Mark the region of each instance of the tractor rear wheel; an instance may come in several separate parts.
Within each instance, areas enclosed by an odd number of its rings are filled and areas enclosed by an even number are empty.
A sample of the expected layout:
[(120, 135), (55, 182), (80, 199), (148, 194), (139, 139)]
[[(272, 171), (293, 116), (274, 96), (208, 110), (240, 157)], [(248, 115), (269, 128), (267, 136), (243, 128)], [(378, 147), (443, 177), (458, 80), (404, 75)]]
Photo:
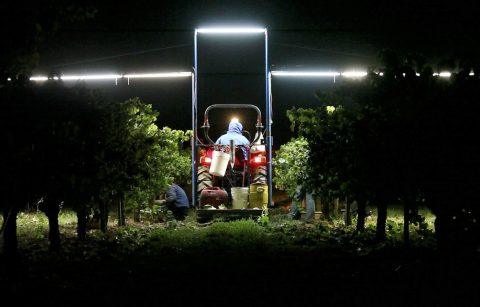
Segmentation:
[(252, 183), (261, 184), (267, 184), (267, 167), (265, 166), (259, 166), (253, 170), (252, 179), (253, 177)]
[(206, 188), (207, 188), (213, 187), (213, 177), (214, 176), (209, 173), (209, 168), (206, 167), (202, 165), (198, 166), (197, 177), (198, 182), (197, 189), (198, 194), (199, 194)]

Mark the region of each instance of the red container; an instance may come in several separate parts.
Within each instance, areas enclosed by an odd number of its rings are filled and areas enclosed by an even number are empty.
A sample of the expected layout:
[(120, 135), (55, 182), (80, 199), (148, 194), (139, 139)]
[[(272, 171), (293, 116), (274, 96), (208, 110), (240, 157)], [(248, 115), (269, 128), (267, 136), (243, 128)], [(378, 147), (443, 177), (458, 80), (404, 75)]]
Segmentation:
[(227, 192), (223, 189), (219, 187), (209, 187), (211, 188), (206, 188), (201, 192), (200, 197), (200, 207), (202, 207), (206, 205), (210, 205), (216, 208), (217, 208), (222, 204), (227, 205), (228, 201), (228, 196)]

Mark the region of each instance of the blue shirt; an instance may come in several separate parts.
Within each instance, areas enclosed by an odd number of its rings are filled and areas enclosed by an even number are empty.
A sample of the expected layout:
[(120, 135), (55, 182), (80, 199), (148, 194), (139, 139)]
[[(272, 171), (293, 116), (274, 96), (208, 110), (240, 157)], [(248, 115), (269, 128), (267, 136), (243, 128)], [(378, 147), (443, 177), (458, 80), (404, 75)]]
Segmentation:
[[(250, 145), (250, 143), (248, 139), (244, 136), (242, 134), (243, 127), (241, 123), (237, 122), (230, 122), (228, 130), (228, 132), (217, 139), (216, 144), (225, 145), (230, 145), (230, 141), (233, 140), (236, 147), (237, 146), (245, 146)], [(242, 147), (242, 150), (246, 159), (247, 156), (246, 147)]]
[(172, 203), (177, 207), (189, 207), (189, 203), (188, 198), (185, 192), (181, 187), (176, 184), (172, 184), (168, 190), (166, 194), (166, 200), (168, 203)]

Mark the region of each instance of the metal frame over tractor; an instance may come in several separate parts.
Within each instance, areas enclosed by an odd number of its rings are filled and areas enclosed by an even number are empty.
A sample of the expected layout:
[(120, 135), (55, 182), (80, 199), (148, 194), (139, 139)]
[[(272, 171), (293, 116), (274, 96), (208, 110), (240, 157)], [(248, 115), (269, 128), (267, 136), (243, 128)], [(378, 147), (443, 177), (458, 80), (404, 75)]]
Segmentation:
[[(194, 70), (192, 104), (192, 128), (193, 132), (192, 147), (192, 201), (197, 210), (197, 215), (200, 220), (207, 220), (220, 215), (235, 218), (258, 216), (266, 212), (268, 207), (272, 205), (272, 155), (271, 116), (272, 112), (270, 88), (270, 74), (268, 64), (268, 34), (266, 29), (250, 28), (206, 28), (195, 30), (194, 43)], [(199, 136), (198, 131), (197, 108), (198, 82), (198, 36), (219, 33), (233, 36), (237, 34), (264, 34), (265, 40), (264, 66), (265, 76), (265, 118), (263, 118), (259, 107), (251, 104), (214, 104), (207, 107), (204, 114), (203, 124), (200, 128), (202, 132), (203, 142)], [(252, 138), (249, 133), (246, 136), (250, 144), (236, 144), (232, 139), (228, 145), (215, 144), (209, 134), (210, 125), (209, 112), (214, 109), (250, 109), (256, 112), (255, 134)]]

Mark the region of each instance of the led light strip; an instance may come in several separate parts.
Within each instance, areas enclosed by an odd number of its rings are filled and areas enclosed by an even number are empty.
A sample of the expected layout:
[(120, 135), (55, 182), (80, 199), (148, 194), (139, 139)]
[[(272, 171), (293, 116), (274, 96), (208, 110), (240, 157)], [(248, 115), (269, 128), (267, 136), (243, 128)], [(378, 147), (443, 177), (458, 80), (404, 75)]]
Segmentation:
[(157, 73), (137, 74), (131, 74), (123, 75), (124, 78), (168, 78), (187, 77), (191, 77), (193, 73), (189, 72), (166, 72), (164, 73)]
[(109, 74), (95, 75), (97, 74), (89, 75), (62, 75), (64, 76), (50, 78), (45, 76), (34, 76), (30, 77), (30, 80), (33, 81), (41, 82), (49, 80), (56, 80), (60, 79), (64, 81), (70, 81), (93, 80), (116, 80), (124, 78), (125, 79), (155, 78), (168, 78), (189, 77), (193, 76), (191, 72), (164, 72), (162, 73), (156, 73), (134, 74), (127, 74), (123, 75), (117, 74)]
[(342, 77), (351, 78), (359, 78), (367, 76), (368, 73), (365, 71), (344, 71), (346, 72), (342, 72), (341, 75)]
[[(193, 72), (162, 72), (160, 73), (128, 74), (121, 75), (119, 74), (85, 75), (62, 75), (64, 76), (50, 78), (45, 76), (33, 76), (29, 78), (31, 81), (42, 82), (49, 80), (77, 81), (86, 80), (106, 80), (129, 79), (169, 78), (174, 78), (191, 77)], [(272, 76), (289, 77), (330, 77), (361, 78), (365, 77), (368, 73), (365, 71), (347, 71), (343, 72), (327, 71), (271, 71)], [(433, 73), (433, 76), (444, 78), (450, 78), (453, 73), (446, 71), (438, 73)], [(383, 72), (379, 72), (378, 75), (383, 76)], [(474, 76), (474, 72), (470, 72), (469, 75)], [(416, 76), (420, 76), (420, 74), (416, 72)]]
[(333, 77), (340, 76), (340, 72), (324, 71), (271, 71), (272, 75), (277, 76), (281, 76), (300, 77)]
[(42, 76), (33, 76), (28, 79), (31, 81), (47, 81), (48, 79), (48, 77)]
[(263, 28), (248, 28), (244, 27), (240, 28), (230, 27), (215, 27), (211, 28), (199, 28), (195, 30), (196, 33), (215, 34), (242, 34), (261, 33), (265, 33), (267, 29)]
[(60, 79), (63, 80), (106, 80), (117, 79), (122, 77), (122, 75), (111, 74), (108, 74), (104, 75), (70, 75), (60, 76)]

